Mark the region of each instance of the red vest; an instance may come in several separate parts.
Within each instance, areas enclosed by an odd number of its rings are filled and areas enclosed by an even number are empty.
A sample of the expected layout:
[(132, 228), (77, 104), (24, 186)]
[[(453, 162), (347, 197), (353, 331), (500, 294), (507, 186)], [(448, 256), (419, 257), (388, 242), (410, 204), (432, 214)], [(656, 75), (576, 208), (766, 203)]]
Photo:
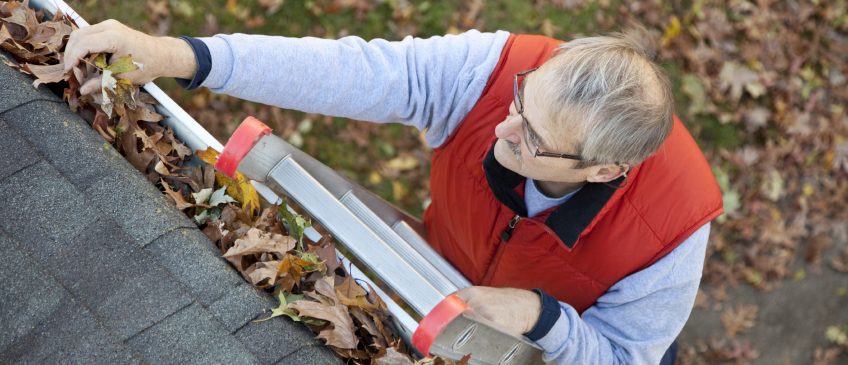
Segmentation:
[[(570, 304), (581, 313), (591, 305), (614, 284), (626, 276), (647, 267), (676, 247), (699, 228), (722, 213), (721, 193), (709, 166), (696, 143), (677, 117), (670, 135), (658, 151), (648, 159), (631, 170), (628, 183), (617, 190), (604, 184), (589, 183), (565, 203), (527, 219), (523, 196), (525, 178), (505, 168), (493, 158), (494, 127), (505, 119), (513, 99), (513, 74), (544, 64), (560, 41), (540, 36), (513, 35), (509, 39), (481, 97), (447, 142), (434, 151), (431, 169), (431, 204), (424, 214), (430, 244), (476, 285), (523, 288), (541, 288), (559, 300)], [(511, 230), (510, 223), (518, 214), (517, 222)]]

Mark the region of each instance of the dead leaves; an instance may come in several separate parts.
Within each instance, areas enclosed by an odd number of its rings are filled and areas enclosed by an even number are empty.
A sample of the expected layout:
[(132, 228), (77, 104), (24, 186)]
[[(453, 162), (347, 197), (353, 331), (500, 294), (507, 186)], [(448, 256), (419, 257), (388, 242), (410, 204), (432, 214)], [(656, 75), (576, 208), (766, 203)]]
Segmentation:
[[(638, 1), (638, 9), (631, 15), (663, 33), (661, 57), (674, 66), (671, 71), (680, 75), (682, 93), (686, 96), (681, 117), (704, 148), (722, 188), (726, 214), (714, 223), (704, 278), (706, 285), (733, 285), (745, 283), (761, 290), (776, 289), (782, 280), (801, 280), (823, 263), (833, 269), (848, 271), (848, 251), (841, 256), (840, 245), (827, 242), (847, 242), (839, 238), (846, 230), (848, 219), (848, 159), (848, 115), (844, 106), (848, 104), (848, 60), (844, 56), (848, 41), (845, 37), (846, 23), (822, 19), (846, 19), (845, 7), (832, 2), (805, 2), (796, 6), (780, 2), (720, 2), (709, 0), (671, 12), (655, 3)], [(743, 332), (755, 324), (756, 312), (751, 307), (741, 306), (728, 309), (721, 315), (728, 337)], [(723, 343), (715, 352), (735, 358), (750, 358), (754, 351), (741, 344)], [(703, 306), (713, 308), (720, 304), (712, 295)], [(812, 268), (794, 266), (802, 260)]]
[(32, 85), (37, 88), (40, 84), (56, 83), (63, 81), (67, 81), (68, 77), (64, 72), (64, 63), (60, 63), (55, 65), (42, 65), (24, 64), (22, 70), (35, 76), (37, 78)]
[(297, 310), (300, 316), (305, 316), (325, 320), (331, 324), (330, 328), (323, 329), (319, 332), (318, 337), (325, 340), (329, 346), (340, 349), (356, 349), (358, 342), (356, 335), (354, 333), (354, 326), (353, 321), (348, 313), (348, 308), (341, 303), (335, 293), (334, 284), (334, 278), (330, 276), (321, 279), (315, 282), (315, 289), (317, 293), (313, 292), (307, 292), (307, 296), (319, 300), (316, 302), (303, 300), (295, 302), (289, 305), (289, 308)]
[(45, 20), (42, 12), (37, 12), (22, 3), (15, 1), (2, 1), (0, 5), (0, 48), (12, 54), (19, 62), (40, 65), (54, 64), (57, 59), (55, 55), (63, 46), (73, 29), (72, 25), (64, 21), (62, 14), (58, 14), (50, 20)]
[(279, 258), (283, 258), (287, 252), (295, 249), (295, 240), (291, 237), (278, 234), (264, 232), (255, 228), (251, 228), (246, 237), (236, 240), (235, 245), (223, 255), (226, 258), (240, 257), (240, 256), (265, 253), (275, 254)]
[(755, 305), (738, 305), (734, 307), (726, 309), (721, 316), (721, 321), (724, 326), (726, 334), (728, 338), (735, 338), (737, 334), (746, 331), (754, 326), (758, 311), (758, 307)]
[(724, 64), (719, 76), (719, 80), (721, 89), (730, 94), (730, 100), (736, 103), (741, 99), (743, 91), (747, 92), (752, 98), (757, 98), (764, 94), (766, 90), (760, 81), (759, 75), (750, 69), (735, 62), (729, 61)]
[[(223, 174), (216, 172), (215, 178), (219, 185), (225, 186), (229, 195), (242, 203), (242, 208), (246, 214), (251, 216), (260, 208), (259, 195), (255, 189), (244, 175), (238, 172), (236, 174), (236, 178), (232, 179)], [(218, 159), (219, 153), (211, 148), (203, 151), (196, 151), (196, 155), (204, 162), (210, 165), (214, 166)]]

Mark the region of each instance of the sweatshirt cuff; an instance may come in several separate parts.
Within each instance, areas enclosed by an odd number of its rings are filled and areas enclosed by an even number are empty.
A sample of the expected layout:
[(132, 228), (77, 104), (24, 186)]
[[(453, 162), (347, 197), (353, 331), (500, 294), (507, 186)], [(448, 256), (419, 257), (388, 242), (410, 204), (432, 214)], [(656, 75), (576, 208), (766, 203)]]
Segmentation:
[(211, 68), (211, 57), (208, 47), (201, 41), (199, 39), (187, 36), (180, 36), (179, 38), (187, 42), (192, 49), (194, 54), (197, 66), (197, 70), (194, 76), (191, 80), (180, 78), (175, 78), (178, 84), (187, 90), (193, 90), (200, 86), (207, 77)]
[(541, 313), (536, 323), (529, 332), (525, 333), (526, 337), (534, 342), (546, 336), (560, 317), (561, 313), (559, 302), (541, 289), (536, 288), (532, 290), (540, 296), (541, 304)]
[(217, 91), (223, 88), (229, 81), (235, 60), (227, 40), (222, 36), (218, 35), (213, 37), (202, 37), (198, 39), (204, 43), (209, 51), (212, 62), (209, 73), (205, 80), (201, 82), (201, 86), (208, 88), (213, 91)]

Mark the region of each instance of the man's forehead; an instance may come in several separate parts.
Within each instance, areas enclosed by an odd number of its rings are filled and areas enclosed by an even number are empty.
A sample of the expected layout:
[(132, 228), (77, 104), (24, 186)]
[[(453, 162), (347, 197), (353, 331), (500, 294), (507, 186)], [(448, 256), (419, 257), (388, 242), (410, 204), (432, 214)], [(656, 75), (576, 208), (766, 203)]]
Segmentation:
[(556, 140), (561, 140), (558, 129), (549, 116), (547, 109), (548, 98), (544, 89), (545, 87), (543, 80), (543, 70), (541, 69), (531, 73), (525, 77), (523, 88), (523, 93), (524, 115), (533, 129), (541, 140), (549, 147), (558, 147), (560, 143), (552, 143)]

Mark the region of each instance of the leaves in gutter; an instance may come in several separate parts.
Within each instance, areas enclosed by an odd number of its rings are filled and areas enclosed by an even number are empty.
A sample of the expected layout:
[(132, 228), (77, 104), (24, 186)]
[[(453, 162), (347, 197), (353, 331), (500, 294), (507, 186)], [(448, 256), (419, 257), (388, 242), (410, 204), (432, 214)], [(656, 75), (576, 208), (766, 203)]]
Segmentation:
[[(393, 331), (386, 305), (373, 289), (365, 290), (339, 265), (334, 243), (326, 233), (318, 243), (305, 238), (304, 230), (312, 225), (310, 220), (284, 205), (261, 208), (258, 193), (242, 174), (232, 179), (213, 170), (218, 153), (211, 149), (194, 153), (176, 138), (172, 129), (159, 123), (164, 118), (155, 111), (156, 100), (119, 75), (138, 68), (130, 55), (108, 62), (108, 54), (92, 54), (67, 73), (63, 72), (62, 53), (70, 33), (78, 26), (60, 13), (48, 19), (19, 1), (0, 1), (0, 48), (13, 55), (14, 61), (4, 59), (4, 63), (35, 78), (34, 88), (44, 84), (57, 84), (64, 88), (62, 95), (64, 101), (150, 181), (158, 186), (169, 199), (196, 223), (248, 282), (276, 296), (280, 303), (264, 321), (280, 316), (305, 323), (337, 354), (352, 363), (413, 364), (413, 359), (410, 351)], [(102, 78), (102, 92), (82, 96), (78, 91), (82, 84), (98, 76)], [(439, 358), (428, 358), (417, 361), (422, 364), (454, 364)], [(196, 157), (195, 163), (186, 163)]]

